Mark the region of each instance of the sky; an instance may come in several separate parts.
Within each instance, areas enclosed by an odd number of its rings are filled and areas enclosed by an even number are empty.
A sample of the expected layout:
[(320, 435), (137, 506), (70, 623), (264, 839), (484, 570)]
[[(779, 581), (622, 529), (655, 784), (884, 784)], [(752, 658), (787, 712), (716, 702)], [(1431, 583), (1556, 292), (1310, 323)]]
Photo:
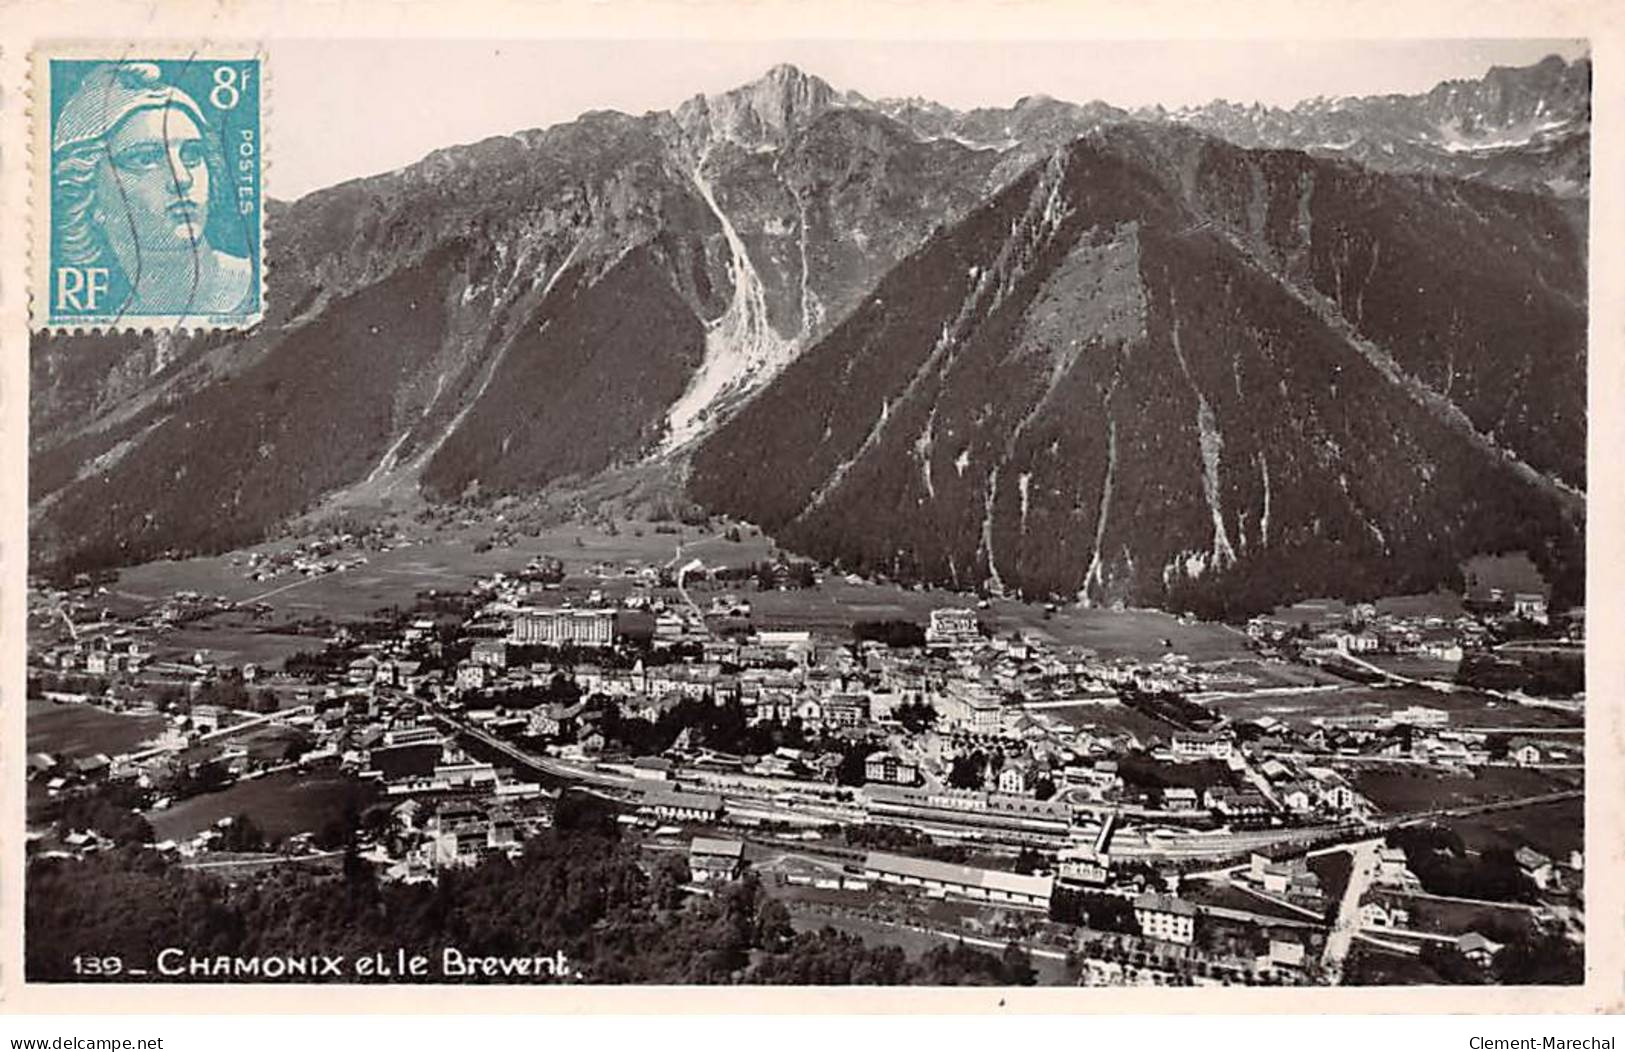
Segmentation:
[(288, 201), (320, 187), (409, 165), (434, 149), (567, 121), (590, 109), (612, 109), (633, 114), (670, 109), (696, 94), (720, 92), (753, 80), (777, 63), (790, 62), (841, 90), (855, 90), (871, 98), (920, 96), (958, 109), (1009, 105), (1022, 96), (1041, 94), (1076, 102), (1098, 99), (1126, 108), (1157, 104), (1171, 108), (1219, 99), (1284, 106), (1312, 97), (1423, 92), (1442, 80), (1480, 77), (1493, 65), (1528, 65), (1554, 53), (1571, 59), (1588, 53), (1583, 40), (1413, 40), (982, 42), (960, 41), (443, 41), (390, 39), (371, 41), (280, 41), (271, 49), (270, 195)]

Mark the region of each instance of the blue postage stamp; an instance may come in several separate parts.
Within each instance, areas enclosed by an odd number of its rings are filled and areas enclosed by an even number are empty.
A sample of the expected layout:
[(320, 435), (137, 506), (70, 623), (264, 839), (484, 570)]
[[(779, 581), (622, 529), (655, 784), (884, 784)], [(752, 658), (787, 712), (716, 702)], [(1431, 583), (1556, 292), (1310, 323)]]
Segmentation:
[(34, 92), (35, 149), (33, 314), (36, 326), (51, 329), (237, 328), (255, 324), (263, 314), (263, 256), (264, 152), (261, 105), (264, 94), (262, 60), (252, 49), (179, 51), (134, 44), (103, 48), (48, 49), (36, 54)]

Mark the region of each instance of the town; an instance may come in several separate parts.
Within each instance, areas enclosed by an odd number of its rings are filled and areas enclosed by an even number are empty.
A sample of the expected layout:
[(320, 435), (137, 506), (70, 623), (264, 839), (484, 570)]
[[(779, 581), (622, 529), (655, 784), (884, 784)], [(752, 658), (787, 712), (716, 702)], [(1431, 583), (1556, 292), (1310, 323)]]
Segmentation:
[[(1548, 611), (1543, 592), (1482, 588), (1451, 612), (1374, 603), (1306, 603), (1211, 632), (1228, 647), (1222, 654), (1182, 653), (1173, 637), (1150, 639), (1137, 653), (1061, 640), (1043, 628), (1064, 611), (971, 595), (905, 617), (874, 601), (875, 615), (797, 627), (781, 613), (828, 593), (897, 590), (778, 552), (657, 558), (571, 559), (536, 550), (522, 564), (418, 589), (412, 602), (346, 621), (293, 613), (281, 630), (305, 642), (278, 661), (229, 661), (176, 643), (191, 625), (267, 618), (301, 581), (364, 572), (393, 545), (349, 537), (232, 559), (232, 574), (273, 591), (237, 600), (195, 589), (120, 597), (117, 580), (36, 581), (30, 597), (29, 851), (33, 859), (81, 859), (133, 845), (240, 882), (289, 866), (320, 872), (356, 857), (385, 882), (428, 885), (497, 857), (517, 858), (575, 797), (610, 811), (620, 835), (691, 898), (713, 897), (738, 880), (755, 880), (801, 931), (830, 927), (878, 944), (1016, 949), (1038, 983), (1217, 985), (1534, 981), (1526, 970), (1578, 959), (1583, 935), (1584, 611)], [(1175, 634), (1189, 621), (1156, 615)]]

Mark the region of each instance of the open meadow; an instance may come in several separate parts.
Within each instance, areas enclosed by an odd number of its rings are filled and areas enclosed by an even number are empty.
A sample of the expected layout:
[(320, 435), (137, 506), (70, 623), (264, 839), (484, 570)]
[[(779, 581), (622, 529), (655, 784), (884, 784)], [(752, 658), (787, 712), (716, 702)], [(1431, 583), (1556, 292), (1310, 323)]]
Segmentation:
[(1521, 705), (1469, 691), (1435, 691), (1420, 687), (1398, 686), (1385, 687), (1350, 684), (1334, 690), (1307, 690), (1300, 693), (1262, 693), (1216, 698), (1204, 702), (1214, 711), (1233, 720), (1255, 720), (1268, 716), (1301, 728), (1318, 718), (1361, 716), (1387, 716), (1396, 711), (1416, 706), (1444, 710), (1449, 713), (1449, 726), (1454, 729), (1471, 729), (1489, 732), (1507, 729), (1529, 729), (1576, 730), (1584, 726), (1583, 715), (1544, 707)]
[(1500, 906), (1485, 902), (1459, 902), (1419, 895), (1395, 896), (1394, 901), (1409, 911), (1408, 929), (1435, 934), (1457, 936), (1476, 931), (1482, 934), (1497, 933), (1504, 942), (1511, 933), (1527, 934), (1535, 928), (1529, 911), (1512, 906)]
[(1539, 771), (1512, 767), (1485, 767), (1474, 772), (1445, 771), (1430, 767), (1394, 764), (1380, 766), (1362, 765), (1351, 774), (1355, 788), (1385, 813), (1401, 813), (1462, 806), (1546, 794), (1572, 788), (1572, 780)]
[(349, 801), (362, 810), (377, 796), (375, 788), (344, 775), (289, 770), (238, 783), (218, 792), (191, 797), (163, 810), (146, 815), (159, 839), (185, 839), (215, 824), (220, 819), (247, 813), (269, 838), (280, 838), (301, 832), (318, 832), (327, 822), (342, 818)]
[(58, 702), (31, 697), (26, 704), (26, 739), (28, 752), (43, 752), (58, 758), (106, 753), (111, 756), (127, 752), (158, 736), (164, 728), (164, 718), (157, 716), (137, 716), (109, 712), (86, 703)]
[(1250, 689), (1275, 689), (1296, 687), (1347, 686), (1348, 680), (1324, 669), (1279, 658), (1269, 659), (1253, 656), (1231, 658), (1205, 664), (1204, 671), (1247, 678), (1253, 681), (1251, 687), (1239, 687), (1215, 686), (1214, 691), (1218, 693), (1244, 693)]
[(1074, 731), (1088, 730), (1101, 734), (1127, 732), (1143, 740), (1153, 736), (1166, 737), (1175, 730), (1173, 726), (1137, 710), (1121, 704), (1080, 704), (1032, 710), (1034, 714), (1052, 723), (1063, 724)]
[(1364, 656), (1364, 660), (1388, 672), (1407, 678), (1448, 683), (1454, 680), (1460, 663), (1416, 654), (1373, 654)]
[[(1042, 605), (995, 599), (978, 614), (996, 635), (1020, 634), (1057, 645), (1089, 647), (1104, 658), (1158, 659), (1172, 651), (1202, 662), (1249, 656), (1246, 636), (1222, 624), (1190, 622), (1157, 611), (1068, 608), (1047, 611)], [(853, 621), (903, 619), (925, 624), (932, 609), (975, 606), (975, 596), (938, 589), (908, 589), (892, 584), (852, 583), (831, 575), (815, 590), (750, 593), (757, 624), (767, 628), (804, 629), (828, 635), (847, 635)]]
[(1238, 910), (1273, 919), (1301, 924), (1317, 923), (1306, 914), (1238, 884), (1204, 879), (1192, 879), (1182, 882), (1180, 896), (1198, 904), (1225, 909)]
[[(604, 562), (618, 567), (680, 565), (697, 558), (709, 566), (741, 567), (770, 559), (776, 550), (770, 538), (746, 527), (735, 542), (724, 531), (667, 525), (658, 533), (653, 524), (628, 522), (609, 530), (599, 525), (568, 524), (544, 530), (537, 536), (479, 550), (490, 536), (490, 527), (442, 528), (428, 539), (365, 554), (368, 562), (340, 571), (307, 577), (290, 574), (264, 581), (248, 580), (247, 554), (286, 550), (290, 542), (269, 543), (227, 555), (149, 563), (123, 570), (106, 600), (115, 611), (131, 616), (181, 591), (269, 605), (273, 612), (260, 619), (220, 615), (184, 627), (164, 638), (166, 647), (204, 649), (226, 660), (274, 662), (307, 645), (297, 635), (276, 633), (279, 624), (319, 616), (335, 621), (366, 618), (382, 608), (410, 609), (422, 591), (466, 591), (477, 577), (498, 572), (515, 573), (540, 555), (559, 558), (567, 575), (558, 595), (577, 601), (595, 589), (613, 602), (635, 588), (625, 575), (602, 578), (588, 572)], [(1106, 658), (1155, 659), (1174, 651), (1199, 662), (1248, 658), (1247, 638), (1237, 630), (1220, 624), (1183, 621), (1158, 611), (1067, 608), (1050, 611), (1037, 604), (995, 599), (980, 614), (997, 634), (1021, 633), (1057, 644), (1090, 647)], [(975, 596), (938, 589), (912, 589), (890, 584), (856, 583), (831, 573), (814, 589), (758, 592), (750, 581), (730, 587), (752, 602), (757, 626), (770, 629), (807, 629), (827, 638), (848, 639), (854, 621), (904, 619), (924, 624), (933, 608), (974, 606)], [(725, 587), (701, 584), (693, 590), (698, 602)]]
[(285, 659), (296, 652), (318, 650), (323, 646), (321, 637), (277, 631), (277, 623), (269, 618), (259, 622), (240, 612), (232, 611), (213, 615), (164, 634), (156, 639), (155, 657), (183, 660), (202, 652), (210, 662), (237, 665), (252, 663), (264, 668), (278, 668)]
[(1307, 859), (1308, 868), (1320, 879), (1322, 890), (1326, 895), (1330, 912), (1329, 919), (1335, 918), (1337, 909), (1342, 900), (1352, 874), (1353, 860), (1349, 851), (1334, 851), (1316, 855)]
[(625, 524), (611, 533), (600, 527), (583, 525), (557, 527), (506, 545), (483, 547), (490, 530), (440, 530), (427, 539), (380, 551), (344, 551), (340, 558), (366, 557), (367, 563), (344, 570), (307, 577), (291, 573), (260, 582), (248, 579), (247, 555), (288, 550), (290, 541), (272, 542), (224, 555), (148, 563), (124, 569), (110, 593), (111, 606), (120, 601), (151, 604), (182, 590), (239, 602), (264, 602), (279, 611), (326, 615), (336, 620), (363, 617), (388, 606), (411, 607), (419, 590), (464, 591), (480, 576), (498, 572), (516, 573), (535, 557), (558, 557), (568, 575), (583, 576), (590, 567), (601, 562), (665, 565), (677, 558), (677, 542), (684, 543), (683, 558), (697, 557), (709, 562), (740, 564), (767, 558), (772, 545), (759, 535), (745, 536), (737, 543), (692, 527), (676, 527), (678, 534), (657, 533), (651, 524)]
[(1583, 798), (1572, 798), (1513, 809), (1451, 819), (1448, 824), (1463, 840), (1469, 850), (1482, 851), (1497, 848), (1515, 849), (1526, 845), (1551, 857), (1566, 860), (1571, 851), (1584, 850), (1585, 808)]
[[(791, 923), (796, 932), (815, 932), (827, 927), (858, 938), (868, 947), (899, 947), (910, 960), (917, 960), (937, 947), (951, 947), (960, 942), (960, 937), (937, 928), (923, 930), (880, 921), (830, 907), (823, 908), (791, 898)], [(1064, 961), (1045, 955), (1034, 955), (1031, 960), (1038, 985), (1063, 985), (1070, 981)], [(972, 947), (987, 952), (998, 953), (1003, 941), (988, 938), (989, 945)]]

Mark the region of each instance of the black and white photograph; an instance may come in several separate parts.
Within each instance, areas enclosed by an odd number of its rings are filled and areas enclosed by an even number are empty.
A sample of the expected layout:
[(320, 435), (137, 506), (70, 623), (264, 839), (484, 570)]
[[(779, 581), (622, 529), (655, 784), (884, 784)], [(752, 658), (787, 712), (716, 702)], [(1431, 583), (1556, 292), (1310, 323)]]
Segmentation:
[[(776, 39), (267, 38), (211, 71), (210, 38), (165, 42), (163, 75), (192, 89), (129, 88), (84, 102), (73, 175), (112, 203), (133, 169), (112, 148), (132, 120), (151, 141), (141, 204), (194, 238), (190, 159), (166, 138), (171, 113), (217, 112), (254, 73), (253, 193), (264, 176), (262, 318), (68, 329), (35, 298), (26, 351), (26, 662), (6, 703), (26, 705), (18, 757), (21, 977), (28, 985), (1216, 988), (1579, 987), (1588, 981), (1588, 888), (1587, 802), (1586, 657), (1593, 52), (1587, 38), (878, 40)], [(146, 40), (97, 51), (85, 83), (134, 84)], [(232, 131), (204, 173), (246, 185)], [(35, 149), (29, 185), (37, 210), (61, 171)]]

